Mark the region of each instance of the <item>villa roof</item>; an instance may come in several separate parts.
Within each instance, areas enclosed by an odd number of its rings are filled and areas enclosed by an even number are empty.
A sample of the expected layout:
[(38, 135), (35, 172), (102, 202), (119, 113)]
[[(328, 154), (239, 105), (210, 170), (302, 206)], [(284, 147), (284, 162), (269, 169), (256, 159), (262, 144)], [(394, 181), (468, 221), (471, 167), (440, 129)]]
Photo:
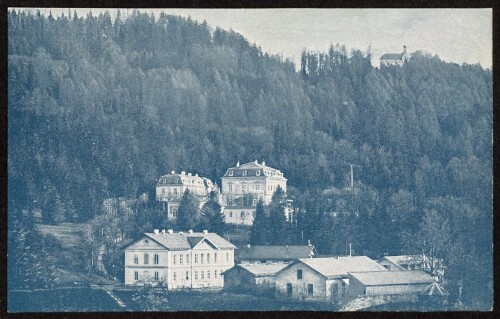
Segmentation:
[[(282, 178), (284, 178), (282, 173), (280, 170), (267, 166), (266, 166), (265, 162), (259, 163), (256, 159), (255, 161), (235, 166), (236, 167), (230, 167), (226, 172), (223, 177), (251, 177), (260, 176), (258, 177), (272, 176)], [(246, 171), (245, 175), (243, 175), (243, 171)], [(232, 175), (229, 174), (230, 171)]]
[(204, 240), (206, 240), (218, 249), (235, 249), (236, 247), (231, 243), (215, 233), (211, 233), (195, 232), (191, 233), (187, 232), (181, 233), (178, 232), (170, 234), (168, 233), (145, 233), (144, 235), (150, 238), (162, 246), (169, 250), (188, 250), (194, 247), (199, 243)]

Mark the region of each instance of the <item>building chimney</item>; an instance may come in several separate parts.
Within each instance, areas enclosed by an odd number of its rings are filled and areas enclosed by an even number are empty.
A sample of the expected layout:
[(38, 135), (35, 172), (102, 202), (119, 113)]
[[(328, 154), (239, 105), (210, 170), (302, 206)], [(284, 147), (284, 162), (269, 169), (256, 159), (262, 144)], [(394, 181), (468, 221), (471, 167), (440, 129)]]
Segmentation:
[(162, 229), (161, 233), (162, 231), (162, 234), (164, 234), (166, 233), (165, 229)]
[(174, 173), (175, 175), (175, 171), (171, 171), (172, 176)]
[(247, 248), (250, 248), (251, 246), (251, 244), (247, 244)]
[(187, 232), (190, 234), (194, 233), (193, 232), (193, 230), (191, 229)]
[(258, 161), (256, 160), (253, 162), (256, 164), (258, 164)]
[(207, 230), (203, 230), (203, 234), (208, 234), (208, 231)]
[(238, 159), (236, 166), (237, 167), (241, 166), (240, 165), (240, 163)]
[(173, 229), (168, 229), (167, 232), (169, 234), (173, 234)]
[(263, 159), (262, 164), (262, 166), (265, 166), (265, 161)]
[(188, 176), (192, 176), (192, 173), (188, 173)]
[(311, 243), (309, 238), (308, 241), (308, 246), (311, 246)]
[(185, 171), (181, 171), (181, 175), (185, 175)]
[(158, 235), (159, 233), (159, 229), (154, 229), (154, 234)]
[(183, 235), (183, 232), (181, 231), (180, 230), (179, 235)]
[(200, 176), (196, 173), (195, 176), (196, 177)]

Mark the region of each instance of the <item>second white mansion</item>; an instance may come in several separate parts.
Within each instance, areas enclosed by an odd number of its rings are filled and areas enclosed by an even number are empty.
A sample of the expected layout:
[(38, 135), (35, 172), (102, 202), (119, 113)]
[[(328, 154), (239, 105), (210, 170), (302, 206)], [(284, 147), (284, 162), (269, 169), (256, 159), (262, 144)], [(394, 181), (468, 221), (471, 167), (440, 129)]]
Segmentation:
[[(286, 194), (287, 186), (287, 180), (281, 171), (272, 167), (266, 166), (265, 162), (260, 163), (257, 160), (240, 165), (238, 161), (235, 167), (228, 168), (222, 179), (222, 186), (220, 200), (225, 217), (226, 223), (248, 225), (252, 225), (255, 217), (255, 211), (258, 200), (262, 200), (266, 206), (269, 204), (275, 191), (280, 187)], [(197, 197), (200, 203), (200, 207), (205, 203), (209, 192), (218, 188), (208, 179), (185, 173), (177, 174), (173, 173), (161, 177), (156, 188), (156, 192), (157, 200), (164, 202), (165, 209), (168, 219), (176, 218), (177, 208), (183, 193), (187, 189)], [(288, 220), (291, 210), (287, 208), (285, 213)]]

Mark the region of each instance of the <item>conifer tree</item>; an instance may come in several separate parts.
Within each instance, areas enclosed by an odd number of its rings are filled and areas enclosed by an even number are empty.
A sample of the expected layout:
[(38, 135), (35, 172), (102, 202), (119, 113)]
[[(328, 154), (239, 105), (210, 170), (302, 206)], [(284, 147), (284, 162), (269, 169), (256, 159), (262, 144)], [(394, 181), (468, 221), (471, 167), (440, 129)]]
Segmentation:
[(269, 243), (269, 239), (270, 233), (268, 218), (266, 214), (263, 201), (259, 200), (256, 207), (256, 215), (251, 229), (250, 240), (251, 245), (264, 245)]
[(199, 206), (197, 198), (188, 190), (186, 190), (183, 195), (178, 208), (177, 223), (177, 227), (181, 230), (198, 229), (199, 223), (200, 222), (199, 215)]
[(220, 235), (224, 234), (225, 226), (225, 219), (223, 213), (222, 215), (221, 206), (218, 201), (216, 192), (212, 191), (209, 195), (208, 201), (204, 205), (201, 210), (202, 228), (209, 230), (210, 232), (214, 232)]
[(269, 207), (269, 219), (268, 224), (272, 229), (270, 239), (270, 243), (276, 245), (281, 245), (288, 244), (290, 239), (290, 225), (287, 221), (285, 216), (286, 202), (286, 195), (279, 185), (273, 195), (271, 203)]

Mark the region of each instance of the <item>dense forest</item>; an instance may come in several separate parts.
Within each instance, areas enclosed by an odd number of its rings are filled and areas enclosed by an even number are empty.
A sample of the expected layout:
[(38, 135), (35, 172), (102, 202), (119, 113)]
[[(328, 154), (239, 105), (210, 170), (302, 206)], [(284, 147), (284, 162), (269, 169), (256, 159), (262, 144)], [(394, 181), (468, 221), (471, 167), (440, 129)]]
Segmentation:
[[(136, 11), (126, 19), (118, 14), (114, 22), (109, 14), (55, 17), (12, 11), (8, 14), (8, 153), (9, 219), (23, 210), (40, 209), (44, 223), (85, 222), (95, 219), (105, 198), (134, 198), (148, 192), (152, 201), (157, 178), (172, 170), (198, 173), (219, 183), (226, 169), (239, 161), (265, 160), (268, 165), (281, 169), (288, 180), (288, 197), (293, 198), (298, 220), (290, 240), (300, 242), (312, 241), (320, 253), (344, 255), (350, 242), (356, 253), (377, 258), (385, 254), (418, 253), (424, 252), (446, 260), (451, 292), (454, 284), (463, 288), (463, 300), (469, 306), (490, 309), (492, 291), (492, 73), (478, 65), (448, 63), (418, 50), (403, 67), (372, 67), (370, 50), (347, 50), (342, 45), (332, 45), (327, 52), (303, 52), (298, 68), (290, 61), (267, 53), (239, 34), (180, 17), (163, 15), (156, 17)], [(349, 187), (351, 163), (354, 171), (354, 188)]]

